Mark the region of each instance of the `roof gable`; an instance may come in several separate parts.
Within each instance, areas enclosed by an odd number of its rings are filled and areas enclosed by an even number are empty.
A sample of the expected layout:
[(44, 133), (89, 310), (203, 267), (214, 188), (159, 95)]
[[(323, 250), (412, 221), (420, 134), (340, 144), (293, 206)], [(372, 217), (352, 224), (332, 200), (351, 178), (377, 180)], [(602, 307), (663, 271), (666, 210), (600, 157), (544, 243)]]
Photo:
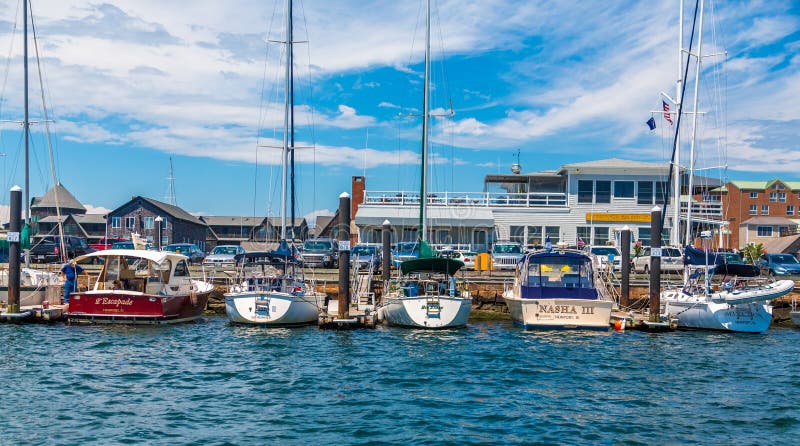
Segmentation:
[(56, 208), (67, 209), (86, 212), (85, 208), (63, 185), (59, 183), (46, 192), (43, 196), (33, 198), (31, 207), (32, 209), (43, 208)]

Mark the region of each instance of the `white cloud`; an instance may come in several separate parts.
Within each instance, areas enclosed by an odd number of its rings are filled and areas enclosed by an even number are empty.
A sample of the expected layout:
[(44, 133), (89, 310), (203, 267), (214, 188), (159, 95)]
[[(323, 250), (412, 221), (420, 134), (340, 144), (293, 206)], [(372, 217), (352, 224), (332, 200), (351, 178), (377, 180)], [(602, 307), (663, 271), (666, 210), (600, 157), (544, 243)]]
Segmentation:
[(109, 209), (102, 206), (98, 206), (96, 207), (90, 204), (84, 204), (84, 208), (86, 208), (87, 212), (87, 214), (95, 214), (106, 215), (112, 211), (112, 209)]

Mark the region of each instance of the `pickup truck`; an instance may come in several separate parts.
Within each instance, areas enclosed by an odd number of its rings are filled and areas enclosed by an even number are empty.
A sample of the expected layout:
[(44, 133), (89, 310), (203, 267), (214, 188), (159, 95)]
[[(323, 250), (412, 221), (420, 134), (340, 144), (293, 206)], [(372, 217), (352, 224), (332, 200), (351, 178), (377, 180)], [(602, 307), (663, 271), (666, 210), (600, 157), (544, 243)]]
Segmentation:
[(337, 246), (334, 240), (330, 238), (319, 238), (317, 239), (310, 239), (305, 241), (301, 254), (301, 258), (304, 265), (309, 266), (318, 266), (328, 268), (336, 267), (338, 263), (338, 253)]
[[(61, 255), (61, 245), (59, 236), (47, 236), (30, 248), (30, 257), (31, 261), (41, 263), (47, 263), (60, 262), (62, 258)], [(89, 246), (85, 239), (75, 236), (64, 236), (64, 244), (66, 251), (66, 257), (69, 259), (93, 252), (96, 250)]]
[(96, 243), (90, 244), (90, 247), (96, 251), (110, 249), (113, 244), (120, 242), (126, 242), (130, 240), (123, 238), (110, 238), (107, 240), (102, 238)]

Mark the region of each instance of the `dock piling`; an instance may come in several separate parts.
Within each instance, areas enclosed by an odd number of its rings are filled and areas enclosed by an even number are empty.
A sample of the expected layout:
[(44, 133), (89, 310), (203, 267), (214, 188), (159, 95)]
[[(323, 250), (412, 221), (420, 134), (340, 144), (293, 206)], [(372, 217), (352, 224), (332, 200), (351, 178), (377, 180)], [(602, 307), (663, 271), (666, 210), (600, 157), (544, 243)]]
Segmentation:
[(383, 222), (382, 227), (382, 280), (385, 293), (385, 291), (391, 276), (391, 233), (391, 224), (388, 219)]
[(650, 268), (650, 286), (649, 297), (650, 304), (649, 308), (650, 314), (649, 322), (660, 322), (660, 309), (661, 273), (660, 269), (661, 265), (661, 234), (662, 230), (661, 217), (662, 210), (659, 206), (655, 206), (651, 212), (651, 245)]
[(630, 257), (631, 235), (631, 230), (627, 225), (622, 228), (620, 239), (622, 263), (621, 270), (622, 275), (621, 280), (620, 307), (625, 308), (629, 307), (630, 285)]
[(338, 318), (342, 319), (349, 319), (350, 293), (350, 223), (350, 196), (344, 191), (339, 198), (339, 242), (338, 246), (339, 254), (338, 262), (339, 270)]
[(22, 192), (20, 186), (13, 186), (10, 190), (10, 224), (7, 238), (9, 245), (9, 263), (8, 286), (8, 313), (19, 313), (20, 299), (20, 277), (21, 271), (20, 248), (21, 204), (21, 196)]

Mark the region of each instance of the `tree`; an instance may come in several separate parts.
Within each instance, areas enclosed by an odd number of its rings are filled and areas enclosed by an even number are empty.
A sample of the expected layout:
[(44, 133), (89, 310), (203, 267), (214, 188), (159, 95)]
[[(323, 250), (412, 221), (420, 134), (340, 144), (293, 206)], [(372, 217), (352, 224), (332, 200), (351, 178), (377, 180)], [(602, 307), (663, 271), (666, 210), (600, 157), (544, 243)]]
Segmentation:
[(743, 249), (744, 260), (748, 263), (755, 265), (758, 260), (765, 252), (763, 244), (759, 243), (758, 244), (750, 243)]

